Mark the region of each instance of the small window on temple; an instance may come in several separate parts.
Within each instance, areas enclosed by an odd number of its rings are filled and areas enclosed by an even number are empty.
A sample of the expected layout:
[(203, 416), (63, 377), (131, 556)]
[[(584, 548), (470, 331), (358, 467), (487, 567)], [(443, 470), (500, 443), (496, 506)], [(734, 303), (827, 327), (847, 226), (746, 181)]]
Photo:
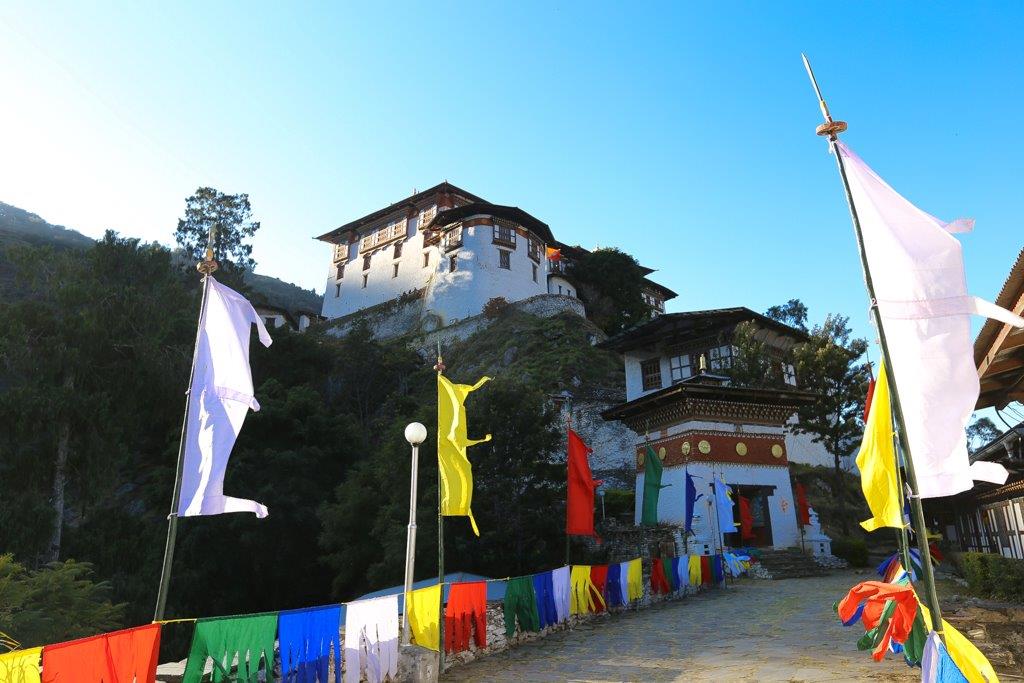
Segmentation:
[(673, 384), (683, 381), (693, 375), (693, 368), (690, 354), (682, 354), (670, 358), (670, 370), (671, 380)]
[(538, 278), (538, 268), (536, 264), (531, 264), (532, 266), (532, 278), (534, 282), (537, 282)]
[(662, 385), (660, 362), (659, 357), (641, 362), (642, 385), (644, 391), (656, 389), (660, 389)]
[(394, 248), (394, 252), (393, 257), (398, 259), (401, 255), (402, 251), (403, 242), (400, 241), (395, 243)]
[(503, 250), (499, 250), (499, 267), (503, 269), (510, 269), (510, 252)]
[(370, 267), (371, 254), (366, 254), (363, 258), (363, 270), (368, 270)]
[(367, 284), (368, 276), (364, 274), (363, 276), (362, 283), (362, 288), (366, 288)]
[(428, 267), (430, 262), (430, 257), (429, 252), (427, 252), (423, 254), (423, 267)]
[(344, 276), (344, 264), (339, 264), (337, 267), (337, 279), (342, 279)]
[(458, 255), (453, 255), (449, 257), (449, 271), (454, 273), (457, 269), (458, 265)]
[(392, 277), (397, 279), (398, 273), (399, 265), (400, 264), (397, 263), (393, 264), (393, 273)]
[(794, 364), (784, 363), (782, 367), (783, 371), (783, 377), (784, 381), (787, 385), (796, 386), (797, 384), (795, 369)]
[(336, 283), (335, 297), (338, 298), (340, 297), (341, 284), (339, 282), (337, 285)]

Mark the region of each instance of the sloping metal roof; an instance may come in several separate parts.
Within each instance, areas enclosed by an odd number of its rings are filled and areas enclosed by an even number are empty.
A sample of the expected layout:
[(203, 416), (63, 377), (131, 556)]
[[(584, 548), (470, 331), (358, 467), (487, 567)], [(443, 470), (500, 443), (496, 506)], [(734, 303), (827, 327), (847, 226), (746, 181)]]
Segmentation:
[[(1001, 408), (1011, 401), (1024, 401), (1024, 331), (989, 318), (982, 328), (974, 344), (974, 358), (981, 382), (981, 391), (976, 409), (994, 406)], [(1024, 299), (1024, 250), (1022, 248), (995, 302), (998, 306), (1020, 313)]]

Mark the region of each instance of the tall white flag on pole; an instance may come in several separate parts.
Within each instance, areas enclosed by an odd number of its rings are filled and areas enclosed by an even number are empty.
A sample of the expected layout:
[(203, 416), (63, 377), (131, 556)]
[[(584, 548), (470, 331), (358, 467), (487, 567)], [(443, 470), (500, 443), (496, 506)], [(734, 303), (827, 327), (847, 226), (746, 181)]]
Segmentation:
[(973, 220), (961, 219), (948, 224), (920, 210), (896, 192), (842, 142), (835, 143), (845, 160), (850, 188), (862, 228), (864, 247), (872, 274), (879, 313), (883, 321), (912, 456), (914, 461), (921, 497), (942, 497), (971, 489), (975, 480), (1003, 483), (1009, 473), (999, 464), (987, 462), (969, 463), (965, 430), (979, 395), (980, 383), (974, 363), (969, 314), (981, 315), (1024, 328), (1024, 319), (998, 306), (968, 294), (961, 245), (950, 233), (973, 230)]
[(189, 400), (186, 435), (178, 513), (180, 517), (221, 514), (231, 512), (251, 512), (262, 518), (268, 515), (267, 507), (257, 502), (223, 495), (225, 473), (233, 446), (249, 410), (260, 410), (255, 398), (249, 362), (250, 327), (256, 324), (260, 341), (266, 346), (271, 345), (271, 339), (262, 321), (246, 298), (208, 276), (210, 280), (205, 308), (200, 321), (194, 372)]

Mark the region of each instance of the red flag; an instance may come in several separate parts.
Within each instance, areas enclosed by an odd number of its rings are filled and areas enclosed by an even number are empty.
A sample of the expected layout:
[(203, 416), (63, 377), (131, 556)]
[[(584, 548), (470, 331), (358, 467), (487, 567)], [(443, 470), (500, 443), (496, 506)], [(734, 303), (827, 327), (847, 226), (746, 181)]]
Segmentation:
[(810, 522), (809, 513), (809, 508), (804, 487), (801, 483), (796, 482), (794, 488), (797, 501), (797, 510), (798, 524), (801, 526), (809, 526)]
[(567, 465), (568, 473), (566, 534), (573, 535), (596, 536), (594, 525), (594, 501), (595, 489), (602, 482), (593, 480), (588, 460), (588, 456), (592, 451), (571, 428), (568, 432), (568, 454)]
[(741, 530), (741, 539), (746, 540), (756, 538), (752, 530), (753, 526), (753, 519), (750, 508), (750, 501), (745, 497), (739, 495), (739, 503)]
[(870, 378), (866, 396), (863, 418), (866, 424), (868, 417), (869, 414), (876, 382), (874, 378)]

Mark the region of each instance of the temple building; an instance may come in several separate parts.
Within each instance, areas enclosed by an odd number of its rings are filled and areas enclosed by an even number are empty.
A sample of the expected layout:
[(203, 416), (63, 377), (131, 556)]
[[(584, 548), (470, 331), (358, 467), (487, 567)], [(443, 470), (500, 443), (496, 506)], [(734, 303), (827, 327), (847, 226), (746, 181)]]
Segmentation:
[[(548, 295), (578, 298), (577, 288), (571, 277), (571, 262), (587, 251), (557, 242), (548, 225), (517, 207), (494, 204), (445, 182), (322, 234), (317, 239), (332, 244), (332, 258), (324, 290), (323, 315), (329, 321), (405, 298), (419, 298), (425, 302), (425, 313), (436, 318), (440, 327), (481, 313), (488, 302), (499, 297), (511, 302)], [(644, 296), (654, 313), (664, 312), (665, 301), (676, 296), (674, 292), (647, 279)]]
[[(780, 352), (806, 339), (804, 333), (742, 307), (725, 309), (666, 314), (611, 338), (602, 344), (623, 354), (626, 377), (626, 402), (603, 412), (603, 419), (622, 421), (639, 436), (635, 445), (636, 487), (636, 523), (640, 517), (648, 445), (662, 462), (663, 474), (658, 513), (659, 521), (683, 525), (685, 480), (687, 471), (694, 478), (698, 493), (706, 494), (696, 507), (691, 543), (705, 553), (720, 545), (788, 548), (807, 543), (831, 551), (819, 528), (799, 530), (789, 465), (791, 461), (832, 465), (832, 458), (821, 445), (794, 430), (796, 408), (814, 400), (813, 395), (800, 390), (793, 367), (778, 361), (781, 388), (754, 388), (731, 386), (727, 375), (735, 350), (730, 341), (737, 325), (752, 320), (759, 326), (759, 339)], [(753, 518), (753, 537), (741, 538), (739, 531), (718, 528), (707, 506), (715, 476), (731, 487), (733, 499), (746, 498)]]

